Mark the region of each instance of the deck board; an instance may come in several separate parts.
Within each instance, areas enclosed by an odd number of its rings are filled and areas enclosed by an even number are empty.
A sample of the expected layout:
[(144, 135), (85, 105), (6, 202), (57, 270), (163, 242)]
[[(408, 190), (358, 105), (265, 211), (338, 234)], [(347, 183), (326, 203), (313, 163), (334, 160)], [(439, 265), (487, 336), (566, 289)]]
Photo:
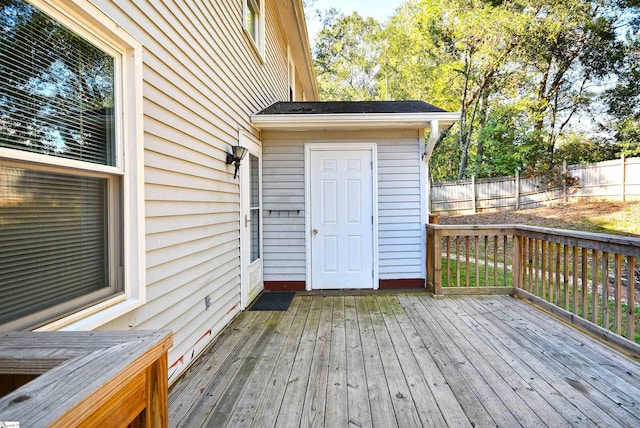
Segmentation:
[(328, 426), (388, 427), (435, 426), (640, 426), (640, 364), (524, 302), (507, 296), (460, 296), (434, 299), (424, 294), (393, 294), (378, 293), (366, 295), (297, 295), (287, 312), (245, 312), (207, 349), (196, 363), (171, 388), (169, 398), (170, 426), (196, 427), (209, 426)]

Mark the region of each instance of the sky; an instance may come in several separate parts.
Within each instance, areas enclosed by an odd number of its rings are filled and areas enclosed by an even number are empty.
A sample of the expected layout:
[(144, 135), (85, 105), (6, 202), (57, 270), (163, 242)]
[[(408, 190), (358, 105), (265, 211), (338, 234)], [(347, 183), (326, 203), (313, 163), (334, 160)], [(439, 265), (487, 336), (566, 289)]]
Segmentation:
[[(371, 16), (379, 21), (384, 22), (395, 10), (399, 6), (405, 1), (403, 0), (316, 0), (315, 4), (311, 5), (311, 10), (305, 10), (306, 16), (315, 16), (315, 10), (318, 9), (323, 12), (333, 7), (341, 11), (346, 14), (349, 14), (355, 10), (361, 15), (365, 17)], [(313, 46), (315, 36), (321, 28), (321, 24), (319, 20), (315, 18), (307, 20), (307, 26), (311, 45)]]

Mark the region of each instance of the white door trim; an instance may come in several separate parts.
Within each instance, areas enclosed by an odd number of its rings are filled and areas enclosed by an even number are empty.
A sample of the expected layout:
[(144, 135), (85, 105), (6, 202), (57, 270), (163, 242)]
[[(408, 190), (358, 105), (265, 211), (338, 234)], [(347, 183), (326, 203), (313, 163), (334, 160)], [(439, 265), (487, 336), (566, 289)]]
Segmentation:
[(311, 255), (312, 251), (311, 242), (312, 231), (311, 220), (311, 151), (334, 151), (367, 150), (371, 152), (372, 164), (372, 204), (373, 220), (372, 231), (373, 235), (372, 239), (373, 245), (372, 253), (373, 261), (373, 289), (377, 290), (379, 286), (378, 234), (378, 168), (377, 143), (339, 141), (331, 143), (305, 143), (305, 236), (306, 290), (310, 292), (313, 288), (312, 281), (312, 259)]
[[(249, 167), (249, 156), (247, 155), (242, 162), (240, 168), (239, 185), (240, 205), (239, 203), (240, 215), (240, 275), (241, 279), (240, 296), (241, 300), (240, 305), (242, 310), (246, 309), (251, 302), (252, 298), (256, 297), (256, 290), (250, 290), (250, 269), (260, 269), (260, 281), (262, 285), (260, 291), (263, 287), (263, 224), (262, 201), (262, 147), (259, 141), (254, 137), (242, 129), (239, 129), (239, 144), (245, 147), (259, 159), (259, 168), (260, 172), (258, 185), (259, 189), (260, 213), (259, 219), (260, 223), (259, 227), (260, 241), (260, 258), (256, 261), (251, 263), (247, 255), (250, 247), (250, 239), (248, 230), (245, 221), (245, 216), (249, 209), (248, 199), (248, 195), (244, 194), (249, 184), (246, 180)], [(256, 267), (256, 263), (261, 264)]]

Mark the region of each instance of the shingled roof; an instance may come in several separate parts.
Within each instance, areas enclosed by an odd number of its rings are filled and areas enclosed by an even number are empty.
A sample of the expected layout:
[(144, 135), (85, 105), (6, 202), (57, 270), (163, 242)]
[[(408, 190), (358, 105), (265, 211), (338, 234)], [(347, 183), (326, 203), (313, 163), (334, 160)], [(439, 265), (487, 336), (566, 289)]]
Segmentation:
[(277, 102), (256, 114), (259, 115), (279, 115), (296, 114), (294, 115), (307, 114), (311, 115), (318, 114), (389, 114), (398, 113), (402, 114), (411, 113), (437, 113), (446, 111), (423, 101), (338, 101), (336, 102)]

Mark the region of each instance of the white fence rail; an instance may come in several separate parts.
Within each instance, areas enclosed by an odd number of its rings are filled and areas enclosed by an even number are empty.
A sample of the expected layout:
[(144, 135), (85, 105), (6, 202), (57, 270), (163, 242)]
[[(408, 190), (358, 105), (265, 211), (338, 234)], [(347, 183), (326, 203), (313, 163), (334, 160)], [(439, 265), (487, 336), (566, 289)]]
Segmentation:
[(485, 179), (475, 179), (450, 182), (430, 183), (430, 212), (435, 215), (499, 211), (536, 208), (560, 200), (574, 201), (579, 200), (606, 200), (629, 201), (640, 200), (640, 158), (622, 158), (591, 164), (584, 164), (565, 166), (561, 172), (567, 180), (558, 180), (554, 183), (550, 184), (541, 176), (520, 177), (518, 173), (513, 177), (505, 177)]

